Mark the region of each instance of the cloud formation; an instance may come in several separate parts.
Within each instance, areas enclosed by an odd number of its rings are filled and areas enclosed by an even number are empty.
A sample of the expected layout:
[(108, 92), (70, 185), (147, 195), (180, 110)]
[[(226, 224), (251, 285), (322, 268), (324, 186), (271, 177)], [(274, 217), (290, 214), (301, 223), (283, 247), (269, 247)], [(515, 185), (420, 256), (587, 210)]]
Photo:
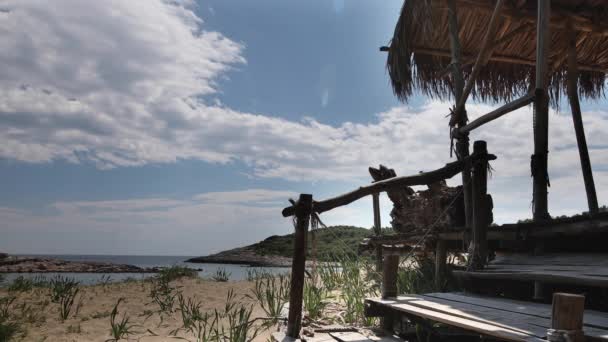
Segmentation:
[[(7, 0), (0, 5), (0, 130), (0, 157), (33, 163), (67, 160), (74, 163), (93, 163), (100, 168), (128, 167), (156, 163), (170, 163), (185, 159), (195, 159), (213, 163), (245, 162), (255, 176), (307, 181), (330, 180), (369, 182), (366, 167), (382, 163), (394, 168), (402, 175), (437, 168), (450, 160), (447, 121), (449, 103), (429, 102), (420, 108), (396, 107), (371, 117), (370, 122), (329, 125), (310, 118), (296, 121), (255, 113), (243, 113), (218, 104), (212, 97), (219, 92), (218, 84), (233, 69), (247, 66), (245, 45), (206, 28), (204, 21), (195, 14), (193, 0), (117, 0), (99, 1), (55, 0), (52, 7), (42, 0)], [(64, 228), (86, 226), (93, 230), (126, 229), (126, 221), (136, 227), (138, 222), (155, 222), (157, 227), (175, 224), (192, 233), (197, 231), (197, 220), (204, 216), (208, 227), (224, 224), (239, 214), (249, 218), (248, 223), (261, 227), (276, 219), (277, 207), (267, 190), (256, 189), (235, 193), (204, 194), (192, 199), (169, 199), (165, 198), (99, 202), (55, 202), (54, 209), (75, 221), (61, 220)], [(488, 140), (489, 151), (498, 155), (489, 189), (495, 194), (496, 218), (502, 222), (528, 215), (531, 190), (529, 159), (532, 152), (532, 110), (527, 106), (475, 131), (471, 138)], [(570, 115), (553, 113), (550, 117), (550, 174), (553, 186), (550, 190), (550, 204), (559, 214), (585, 210), (584, 191)], [(584, 117), (600, 201), (606, 204), (608, 158), (603, 137), (608, 130), (608, 112), (584, 112)], [(487, 105), (470, 104), (467, 109), (472, 119), (492, 109)], [(0, 208), (1, 217), (19, 218), (21, 212), (10, 208)], [(50, 218), (34, 218), (27, 226), (48, 227)], [(244, 198), (258, 202), (254, 208), (241, 204)], [(280, 192), (280, 201), (284, 200), (290, 192)]]

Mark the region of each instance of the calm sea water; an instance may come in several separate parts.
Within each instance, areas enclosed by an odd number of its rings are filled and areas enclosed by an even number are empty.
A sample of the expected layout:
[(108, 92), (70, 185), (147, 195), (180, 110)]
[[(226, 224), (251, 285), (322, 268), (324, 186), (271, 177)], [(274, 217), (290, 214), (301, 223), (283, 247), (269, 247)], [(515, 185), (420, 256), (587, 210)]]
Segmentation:
[[(176, 265), (183, 266), (195, 269), (202, 269), (198, 275), (204, 278), (209, 278), (216, 273), (217, 269), (225, 269), (230, 275), (230, 280), (244, 280), (247, 276), (247, 271), (253, 268), (246, 265), (233, 265), (202, 263), (189, 263), (184, 261), (193, 256), (145, 256), (123, 255), (18, 255), (23, 256), (46, 257), (60, 259), (68, 261), (83, 261), (106, 262), (121, 264), (128, 264), (143, 267), (164, 267)], [(60, 275), (72, 277), (80, 281), (84, 284), (94, 284), (99, 282), (102, 277), (109, 275), (112, 281), (122, 281), (128, 278), (144, 279), (155, 275), (153, 274), (129, 273), (111, 273), (107, 274), (91, 273), (60, 273)], [(10, 282), (18, 276), (33, 278), (37, 276), (43, 276), (47, 278), (51, 278), (59, 273), (9, 273), (2, 274), (5, 278), (5, 284)], [(289, 268), (273, 267), (254, 267), (257, 269), (277, 274), (289, 271)]]

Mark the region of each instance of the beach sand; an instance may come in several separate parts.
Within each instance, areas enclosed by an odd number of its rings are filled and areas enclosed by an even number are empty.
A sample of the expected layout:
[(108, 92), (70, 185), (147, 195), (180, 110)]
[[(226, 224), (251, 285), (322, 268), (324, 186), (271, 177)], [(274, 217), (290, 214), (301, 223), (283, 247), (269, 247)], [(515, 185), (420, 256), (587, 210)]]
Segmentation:
[[(23, 326), (28, 330), (23, 341), (105, 341), (110, 339), (110, 313), (119, 298), (124, 297), (125, 301), (119, 305), (119, 320), (124, 313), (129, 316), (132, 323), (138, 325), (135, 330), (140, 333), (129, 336), (129, 340), (147, 341), (176, 341), (169, 336), (170, 332), (180, 327), (182, 323), (180, 313), (176, 312), (170, 317), (164, 317), (162, 324), (158, 313), (146, 318), (144, 313), (158, 310), (156, 304), (151, 304), (150, 292), (151, 284), (145, 280), (105, 285), (81, 286), (83, 298), (79, 313), (63, 322), (59, 318), (59, 305), (54, 303), (43, 305), (49, 298), (48, 290), (42, 289), (17, 294), (17, 298), (13, 305), (15, 311), (23, 302), (34, 308), (32, 315), (41, 315)], [(202, 301), (204, 310), (223, 309), (228, 292), (232, 289), (241, 303), (254, 303), (245, 297), (253, 286), (253, 282), (243, 281), (219, 282), (194, 278), (184, 278), (173, 282), (180, 287), (184, 296)], [(254, 341), (267, 341), (273, 329), (262, 332)], [(251, 318), (266, 316), (260, 307), (256, 306)], [(192, 341), (196, 340), (193, 336), (181, 332), (177, 335)], [(0, 297), (8, 295), (6, 289), (0, 289)], [(158, 335), (152, 337), (148, 329)]]

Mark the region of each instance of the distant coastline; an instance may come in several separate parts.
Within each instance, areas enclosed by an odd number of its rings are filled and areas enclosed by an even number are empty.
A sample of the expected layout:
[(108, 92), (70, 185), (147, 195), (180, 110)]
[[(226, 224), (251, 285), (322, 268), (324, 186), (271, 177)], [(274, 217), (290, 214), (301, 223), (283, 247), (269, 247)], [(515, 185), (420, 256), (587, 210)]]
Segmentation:
[(120, 264), (105, 262), (83, 261), (68, 261), (56, 258), (40, 257), (6, 256), (0, 260), (0, 273), (156, 273), (161, 269), (157, 267), (141, 267), (128, 264)]
[[(287, 267), (291, 266), (293, 251), (293, 234), (281, 235), (283, 236), (274, 235), (254, 244), (228, 250), (205, 256), (190, 258), (185, 262), (198, 263), (237, 264), (259, 267)], [(314, 249), (312, 233), (309, 233), (308, 253), (311, 257), (314, 253), (317, 261), (334, 261), (337, 256), (356, 255), (360, 241), (372, 234), (369, 229), (349, 226), (335, 226), (316, 230), (314, 240)]]
[(187, 259), (186, 262), (197, 263), (235, 264), (252, 266), (253, 267), (289, 267), (292, 261), (291, 258), (277, 255), (259, 255), (256, 251), (254, 247), (250, 246), (237, 248), (209, 255)]

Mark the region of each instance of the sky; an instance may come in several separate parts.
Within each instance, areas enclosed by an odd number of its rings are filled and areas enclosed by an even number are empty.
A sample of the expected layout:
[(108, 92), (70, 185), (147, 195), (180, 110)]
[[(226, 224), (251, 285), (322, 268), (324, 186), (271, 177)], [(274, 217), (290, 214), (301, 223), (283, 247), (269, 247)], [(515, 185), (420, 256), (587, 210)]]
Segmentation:
[[(405, 104), (393, 96), (385, 66), (386, 55), (377, 49), (389, 43), (402, 3), (397, 0), (312, 0), (303, 2), (276, 0), (118, 0), (96, 1), (64, 0), (6, 0), (0, 3), (0, 196), (0, 250), (11, 253), (78, 254), (200, 255), (255, 242), (273, 234), (292, 233), (292, 222), (279, 212), (301, 193), (311, 193), (317, 199), (329, 198), (372, 181), (366, 168), (383, 163), (402, 175), (431, 170), (450, 162), (447, 114), (451, 104), (417, 95)], [(487, 139), (489, 152), (498, 155), (488, 187), (494, 198), (495, 222), (503, 223), (531, 217), (531, 183), (529, 161), (532, 150), (532, 108), (525, 107), (473, 132), (470, 140)], [(576, 214), (587, 209), (571, 116), (563, 106), (550, 114), (549, 208), (552, 215)], [(600, 205), (608, 203), (608, 154), (604, 137), (608, 129), (606, 100), (583, 104), (583, 115)], [(324, 223), (372, 226), (372, 200), (366, 199), (321, 215)], [(470, 103), (467, 108), (471, 120), (494, 108), (496, 104)], [(383, 195), (381, 203), (383, 225), (390, 225), (390, 201)], [(458, 176), (448, 182), (457, 186)]]

